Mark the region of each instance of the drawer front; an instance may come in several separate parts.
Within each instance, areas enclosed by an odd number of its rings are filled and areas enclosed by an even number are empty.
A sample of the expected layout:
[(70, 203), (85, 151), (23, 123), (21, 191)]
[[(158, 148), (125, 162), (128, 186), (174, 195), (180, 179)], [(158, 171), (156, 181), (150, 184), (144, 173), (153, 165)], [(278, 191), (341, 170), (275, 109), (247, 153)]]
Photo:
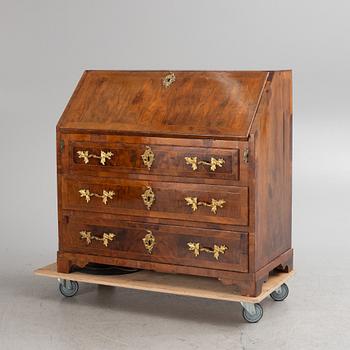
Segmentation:
[(115, 172), (122, 173), (135, 173), (157, 175), (180, 176), (206, 178), (239, 180), (239, 149), (227, 149), (173, 146), (145, 144), (112, 143), (76, 142), (72, 142), (70, 146), (69, 165), (70, 169), (89, 174), (97, 171), (104, 172), (106, 176), (114, 176)]
[(60, 250), (67, 252), (117, 257), (127, 259), (149, 261), (206, 268), (229, 270), (244, 272), (248, 272), (248, 233), (220, 231), (190, 228), (180, 228), (176, 226), (147, 224), (120, 220), (115, 223), (105, 223), (93, 224), (93, 220), (81, 218), (75, 219), (70, 218), (67, 223), (63, 225), (63, 234), (60, 243)]
[(153, 182), (134, 180), (108, 180), (96, 178), (90, 178), (85, 180), (62, 177), (62, 208), (66, 209), (90, 211), (103, 213), (145, 216), (159, 218), (207, 222), (236, 225), (248, 225), (248, 187), (189, 184), (165, 182)]

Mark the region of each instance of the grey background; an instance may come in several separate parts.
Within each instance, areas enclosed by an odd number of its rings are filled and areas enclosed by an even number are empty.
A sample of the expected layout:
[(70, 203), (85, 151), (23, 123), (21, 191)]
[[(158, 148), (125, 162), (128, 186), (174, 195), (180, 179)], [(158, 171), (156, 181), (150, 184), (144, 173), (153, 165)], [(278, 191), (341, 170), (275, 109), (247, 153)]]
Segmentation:
[[(350, 347), (349, 254), (350, 232), (349, 197), (349, 80), (350, 76), (349, 1), (193, 1), (80, 1), (9, 1), (0, 0), (0, 180), (1, 185), (0, 278), (0, 349), (180, 349), (345, 349)], [(265, 314), (261, 322), (255, 325), (246, 324), (241, 320), (239, 304), (235, 304), (83, 285), (79, 297), (67, 300), (58, 295), (56, 281), (32, 276), (32, 269), (54, 261), (57, 247), (55, 157), (55, 125), (84, 69), (277, 69), (292, 68), (294, 72), (294, 130), (293, 239), (297, 275), (289, 284), (291, 292), (285, 303), (263, 302)]]

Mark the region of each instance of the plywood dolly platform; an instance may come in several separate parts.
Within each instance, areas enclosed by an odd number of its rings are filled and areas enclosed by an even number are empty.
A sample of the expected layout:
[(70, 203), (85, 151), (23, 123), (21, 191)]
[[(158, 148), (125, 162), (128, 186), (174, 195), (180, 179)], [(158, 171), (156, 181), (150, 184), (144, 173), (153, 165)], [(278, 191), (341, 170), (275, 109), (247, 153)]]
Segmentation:
[(188, 296), (237, 302), (240, 302), (242, 306), (242, 314), (244, 319), (250, 323), (256, 323), (263, 317), (263, 309), (260, 302), (270, 295), (273, 300), (278, 301), (283, 301), (288, 295), (288, 289), (286, 282), (294, 273), (294, 271), (287, 273), (280, 272), (270, 276), (267, 282), (263, 284), (262, 293), (256, 297), (250, 297), (233, 294), (232, 287), (223, 285), (222, 283), (212, 278), (204, 277), (197, 277), (185, 275), (177, 275), (147, 271), (141, 271), (129, 274), (119, 275), (94, 275), (75, 272), (69, 274), (57, 273), (56, 264), (52, 264), (33, 271), (36, 275), (57, 278), (59, 282), (59, 289), (62, 295), (66, 297), (72, 297), (78, 292), (79, 286), (78, 282), (82, 282), (96, 284), (127, 288), (141, 290)]

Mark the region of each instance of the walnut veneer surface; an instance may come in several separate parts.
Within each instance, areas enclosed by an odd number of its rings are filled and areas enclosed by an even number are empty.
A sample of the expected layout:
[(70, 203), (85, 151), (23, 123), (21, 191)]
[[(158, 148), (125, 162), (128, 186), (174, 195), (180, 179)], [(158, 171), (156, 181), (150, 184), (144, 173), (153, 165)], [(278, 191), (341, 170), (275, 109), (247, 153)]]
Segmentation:
[(90, 262), (133, 267), (163, 272), (207, 276), (219, 279), (225, 284), (236, 286), (242, 295), (257, 296), (270, 272), (276, 269), (287, 272), (293, 269), (293, 252), (291, 246), (292, 89), (291, 71), (257, 72), (161, 71), (85, 71), (57, 126), (58, 217), (59, 225), (59, 249), (57, 257), (58, 272), (69, 273), (74, 265), (82, 267)]

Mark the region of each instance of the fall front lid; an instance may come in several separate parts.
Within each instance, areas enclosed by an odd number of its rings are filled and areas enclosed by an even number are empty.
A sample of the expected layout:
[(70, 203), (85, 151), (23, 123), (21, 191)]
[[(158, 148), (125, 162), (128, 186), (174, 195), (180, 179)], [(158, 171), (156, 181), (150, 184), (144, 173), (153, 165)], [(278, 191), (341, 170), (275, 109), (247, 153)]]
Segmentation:
[(232, 138), (243, 139), (248, 137), (249, 129), (257, 109), (262, 92), (269, 72), (199, 71), (176, 71), (172, 73), (165, 71), (85, 71), (71, 99), (58, 124), (58, 128), (62, 131), (99, 132), (113, 132), (125, 134), (130, 134), (170, 136), (198, 136), (214, 138)]

